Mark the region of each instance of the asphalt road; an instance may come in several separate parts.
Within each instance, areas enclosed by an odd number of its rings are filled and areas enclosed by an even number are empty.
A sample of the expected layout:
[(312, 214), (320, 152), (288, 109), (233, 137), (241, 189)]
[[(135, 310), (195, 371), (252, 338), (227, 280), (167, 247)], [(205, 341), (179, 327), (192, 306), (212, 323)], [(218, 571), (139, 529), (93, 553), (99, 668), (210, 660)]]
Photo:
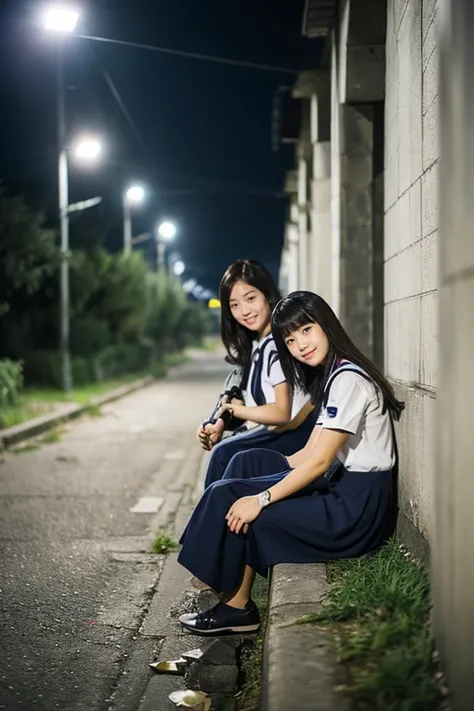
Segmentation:
[[(194, 434), (198, 423), (208, 413), (227, 370), (220, 354), (200, 353), (191, 363), (174, 370), (168, 379), (103, 408), (100, 416), (87, 418), (67, 426), (59, 441), (17, 454), (8, 453), (0, 468), (0, 709), (99, 711), (110, 709), (117, 688), (157, 583), (164, 559), (149, 554), (150, 533), (168, 507), (174, 505), (187, 481), (182, 472), (198, 466), (199, 450)], [(135, 507), (149, 509), (150, 513), (131, 512)]]

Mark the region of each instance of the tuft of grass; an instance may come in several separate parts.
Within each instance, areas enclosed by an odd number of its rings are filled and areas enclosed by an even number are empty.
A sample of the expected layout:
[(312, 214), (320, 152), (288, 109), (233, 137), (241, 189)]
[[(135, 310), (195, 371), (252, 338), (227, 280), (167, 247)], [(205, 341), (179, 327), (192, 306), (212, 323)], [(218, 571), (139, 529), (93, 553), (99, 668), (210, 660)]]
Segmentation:
[(61, 440), (62, 432), (58, 429), (53, 429), (42, 437), (40, 441), (41, 444), (50, 444), (57, 443)]
[(179, 545), (176, 541), (167, 534), (163, 532), (158, 532), (152, 544), (152, 551), (157, 554), (167, 554), (172, 551), (177, 549)]
[(298, 621), (299, 624), (312, 623), (327, 625), (334, 636), (339, 661), (346, 665), (350, 682), (340, 689), (348, 694), (360, 709), (382, 709), (386, 711), (433, 711), (441, 706), (441, 700), (435, 677), (437, 670), (433, 655), (433, 645), (429, 628), (431, 597), (428, 571), (426, 566), (413, 560), (395, 538), (376, 554), (358, 559), (328, 563), (328, 577), (331, 588), (321, 610)]
[(240, 690), (236, 696), (236, 711), (259, 711), (260, 707), (264, 643), (267, 621), (268, 599), (268, 580), (257, 575), (253, 590), (253, 598), (259, 609), (262, 624), (257, 637), (252, 643), (244, 645), (241, 655), (241, 670), (242, 682)]
[(99, 405), (90, 403), (92, 404), (87, 405), (84, 411), (84, 414), (90, 417), (101, 417), (102, 415), (101, 409)]

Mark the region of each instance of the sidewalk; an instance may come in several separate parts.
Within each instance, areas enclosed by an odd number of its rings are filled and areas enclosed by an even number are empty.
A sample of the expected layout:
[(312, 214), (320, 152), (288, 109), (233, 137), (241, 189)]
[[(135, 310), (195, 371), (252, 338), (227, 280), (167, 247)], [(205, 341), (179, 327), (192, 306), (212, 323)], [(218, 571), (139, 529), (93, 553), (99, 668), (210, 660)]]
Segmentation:
[[(196, 593), (189, 583), (190, 574), (177, 563), (177, 553), (171, 553), (161, 558), (159, 579), (151, 594), (149, 605), (135, 638), (134, 647), (122, 671), (122, 676), (111, 699), (110, 711), (163, 711), (174, 708), (168, 697), (174, 691), (186, 688), (181, 677), (158, 675), (151, 671), (149, 666), (150, 662), (177, 659), (183, 651), (200, 646), (200, 638), (190, 636), (182, 632), (176, 617), (183, 611), (194, 609)], [(208, 457), (196, 447), (193, 455), (189, 457), (178, 479), (165, 491), (165, 506), (161, 509), (150, 528), (150, 542), (157, 530), (165, 530), (174, 540), (178, 539), (200, 494), (203, 484), (203, 469)]]
[(151, 377), (146, 377), (125, 384), (111, 390), (103, 395), (92, 397), (87, 404), (80, 405), (72, 402), (68, 403), (57, 403), (53, 411), (33, 418), (14, 426), (0, 430), (0, 452), (13, 445), (43, 433), (62, 423), (79, 417), (93, 407), (98, 407), (114, 401), (154, 383), (155, 379)]

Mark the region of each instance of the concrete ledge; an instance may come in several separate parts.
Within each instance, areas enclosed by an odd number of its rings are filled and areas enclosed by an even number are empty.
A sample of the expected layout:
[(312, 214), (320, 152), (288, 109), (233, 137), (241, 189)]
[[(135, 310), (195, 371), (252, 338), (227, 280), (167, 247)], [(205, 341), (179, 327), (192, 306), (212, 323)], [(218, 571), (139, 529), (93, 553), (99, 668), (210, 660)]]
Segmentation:
[(153, 383), (155, 379), (150, 377), (137, 380), (114, 389), (103, 395), (94, 397), (85, 405), (79, 405), (72, 403), (66, 403), (54, 411), (6, 429), (0, 430), (0, 451), (20, 442), (38, 435), (62, 423), (78, 417), (85, 412), (92, 406), (100, 406), (116, 400)]
[(336, 686), (344, 682), (343, 673), (336, 660), (332, 648), (332, 641), (326, 630), (314, 625), (299, 625), (294, 623), (301, 617), (317, 611), (328, 588), (325, 564), (286, 564), (274, 566), (270, 589), (268, 626), (265, 643), (262, 688), (262, 711), (287, 711), (291, 708), (298, 709), (311, 709), (317, 711), (349, 711), (349, 700), (336, 690)]

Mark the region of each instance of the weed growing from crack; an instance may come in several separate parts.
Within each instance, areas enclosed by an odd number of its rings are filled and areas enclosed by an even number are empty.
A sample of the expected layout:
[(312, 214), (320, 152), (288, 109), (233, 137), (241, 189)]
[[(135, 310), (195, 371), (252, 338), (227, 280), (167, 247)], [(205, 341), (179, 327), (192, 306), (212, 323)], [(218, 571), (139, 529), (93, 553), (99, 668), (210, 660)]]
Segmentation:
[(167, 534), (163, 532), (158, 532), (152, 544), (152, 551), (157, 554), (167, 554), (178, 548), (179, 544), (172, 538)]

